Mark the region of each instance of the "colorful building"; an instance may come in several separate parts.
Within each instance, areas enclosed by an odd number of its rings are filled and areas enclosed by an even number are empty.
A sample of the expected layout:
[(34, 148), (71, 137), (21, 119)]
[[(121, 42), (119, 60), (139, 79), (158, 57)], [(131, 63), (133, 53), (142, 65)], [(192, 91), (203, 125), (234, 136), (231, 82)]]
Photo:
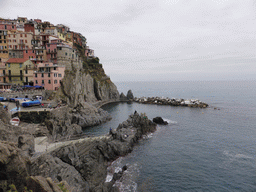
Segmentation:
[(5, 78), (6, 74), (6, 68), (4, 63), (0, 62), (0, 83), (6, 83), (7, 81), (6, 80), (6, 76)]
[[(25, 81), (24, 82), (25, 69), (28, 68), (33, 68), (34, 65), (33, 64), (30, 60), (22, 58), (12, 58), (8, 60), (5, 65), (6, 66), (6, 70), (5, 74), (6, 80), (7, 82), (12, 83), (18, 85), (23, 85)], [(28, 77), (28, 76), (29, 75), (25, 76)], [(29, 79), (28, 80), (29, 82)]]
[(63, 80), (65, 68), (66, 67), (51, 63), (39, 63), (37, 67), (38, 70), (34, 72), (34, 85), (37, 85), (42, 86), (47, 90), (56, 90), (60, 87), (61, 83), (62, 78)]
[(24, 24), (24, 31), (27, 32), (32, 32), (34, 34), (35, 33), (35, 29), (34, 24), (31, 20), (30, 22)]
[(32, 45), (31, 42), (33, 38), (33, 33), (31, 32), (12, 31), (11, 31), (8, 31), (8, 47), (10, 50), (13, 49), (15, 50), (20, 49), (20, 50), (27, 49), (32, 49)]
[(8, 48), (8, 37), (7, 32), (9, 31), (5, 30), (0, 30), (0, 58), (7, 59), (9, 57)]
[(88, 57), (94, 57), (94, 50), (90, 49), (89, 46), (86, 46), (85, 52), (85, 56)]
[(7, 19), (0, 19), (0, 30), (16, 30), (16, 21)]
[(29, 62), (25, 62), (24, 65), (24, 73), (23, 71), (24, 77), (23, 84), (25, 85), (29, 85), (33, 86), (34, 84), (34, 73), (35, 69), (34, 64), (33, 65), (31, 61)]

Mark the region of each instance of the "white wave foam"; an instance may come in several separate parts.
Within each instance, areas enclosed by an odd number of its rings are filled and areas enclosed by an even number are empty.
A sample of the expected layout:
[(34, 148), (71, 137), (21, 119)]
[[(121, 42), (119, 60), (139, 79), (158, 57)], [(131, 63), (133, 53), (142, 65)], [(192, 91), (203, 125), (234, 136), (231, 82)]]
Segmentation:
[(225, 150), (224, 149), (223, 154), (231, 158), (235, 158), (233, 159), (237, 158), (252, 159), (253, 157), (247, 155), (241, 154), (234, 154), (228, 153), (230, 152)]
[(121, 157), (112, 162), (110, 166), (108, 166), (107, 171), (107, 176), (105, 182), (110, 182), (112, 180), (114, 173), (116, 173), (122, 170), (122, 165), (121, 163), (123, 159), (123, 157)]
[(242, 154), (237, 154), (236, 153), (235, 158), (241, 158), (248, 159), (252, 159), (252, 157)]
[(106, 181), (104, 182), (110, 182), (112, 180), (113, 176), (113, 175), (108, 174), (106, 178)]
[(177, 124), (177, 122), (175, 121), (173, 121), (169, 119), (164, 119), (163, 117), (163, 120), (168, 122), (168, 124)]
[(149, 133), (151, 134), (145, 135), (144, 134), (142, 138), (144, 139), (148, 139), (153, 137), (153, 133)]
[(135, 181), (136, 179), (139, 175), (139, 167), (137, 163), (135, 163), (131, 165), (128, 165), (128, 168), (124, 173), (121, 180), (117, 181), (115, 184), (119, 189), (120, 191), (125, 192), (136, 192), (137, 190), (137, 183)]

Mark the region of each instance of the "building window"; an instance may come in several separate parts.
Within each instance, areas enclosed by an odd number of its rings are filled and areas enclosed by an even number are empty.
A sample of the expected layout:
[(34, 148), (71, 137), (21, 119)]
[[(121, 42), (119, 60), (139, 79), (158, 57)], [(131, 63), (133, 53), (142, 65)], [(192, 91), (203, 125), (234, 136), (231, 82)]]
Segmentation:
[(48, 84), (51, 84), (51, 80), (48, 80)]
[(10, 67), (10, 63), (8, 63), (8, 67)]
[(35, 77), (37, 78), (37, 73), (35, 73)]
[(27, 34), (25, 34), (25, 37), (27, 37)]
[(57, 73), (54, 73), (54, 77), (57, 77)]
[(44, 73), (43, 74), (42, 72), (41, 77), (44, 77)]
[(28, 53), (28, 50), (26, 50), (26, 53)]
[(56, 67), (54, 67), (54, 70), (56, 70)]
[(50, 77), (50, 73), (48, 73), (48, 77)]
[(57, 80), (54, 80), (54, 84), (57, 84)]
[(20, 37), (22, 37), (22, 34), (20, 34)]
[(58, 74), (58, 77), (62, 77), (62, 74)]
[(42, 84), (44, 84), (44, 80), (42, 80)]
[(19, 64), (20, 69), (22, 66), (22, 64)]
[(36, 79), (35, 84), (38, 84), (38, 81)]
[(65, 53), (66, 56), (69, 54)]
[(25, 70), (25, 74), (28, 74), (28, 72), (29, 71)]

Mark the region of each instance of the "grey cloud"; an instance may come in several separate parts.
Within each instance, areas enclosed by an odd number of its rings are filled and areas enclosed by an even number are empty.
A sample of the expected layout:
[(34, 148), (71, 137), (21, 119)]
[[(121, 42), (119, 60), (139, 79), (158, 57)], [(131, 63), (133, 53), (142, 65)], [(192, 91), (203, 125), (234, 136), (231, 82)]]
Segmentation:
[(178, 78), (191, 79), (219, 79), (252, 78), (256, 71), (255, 65), (256, 61), (256, 13), (256, 4), (254, 0), (162, 0), (157, 1), (151, 0), (121, 0), (101, 1), (77, 0), (73, 2), (65, 0), (61, 1), (30, 1), (25, 8), (23, 3), (29, 1), (15, 0), (11, 1), (1, 0), (0, 6), (1, 17), (14, 18), (18, 15), (30, 18), (39, 18), (50, 21), (55, 24), (61, 23), (69, 25), (72, 30), (80, 32), (86, 36), (89, 46), (95, 50), (95, 54), (100, 58), (106, 71), (114, 81), (119, 81), (132, 79), (145, 81), (149, 79), (160, 80), (174, 80)]

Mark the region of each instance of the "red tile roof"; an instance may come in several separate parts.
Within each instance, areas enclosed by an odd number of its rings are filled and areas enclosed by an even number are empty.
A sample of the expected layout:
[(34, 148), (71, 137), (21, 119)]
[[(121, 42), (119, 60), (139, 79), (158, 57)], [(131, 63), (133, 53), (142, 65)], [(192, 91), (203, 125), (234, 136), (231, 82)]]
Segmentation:
[(19, 58), (10, 58), (9, 61), (8, 59), (6, 63), (23, 63), (29, 59)]

